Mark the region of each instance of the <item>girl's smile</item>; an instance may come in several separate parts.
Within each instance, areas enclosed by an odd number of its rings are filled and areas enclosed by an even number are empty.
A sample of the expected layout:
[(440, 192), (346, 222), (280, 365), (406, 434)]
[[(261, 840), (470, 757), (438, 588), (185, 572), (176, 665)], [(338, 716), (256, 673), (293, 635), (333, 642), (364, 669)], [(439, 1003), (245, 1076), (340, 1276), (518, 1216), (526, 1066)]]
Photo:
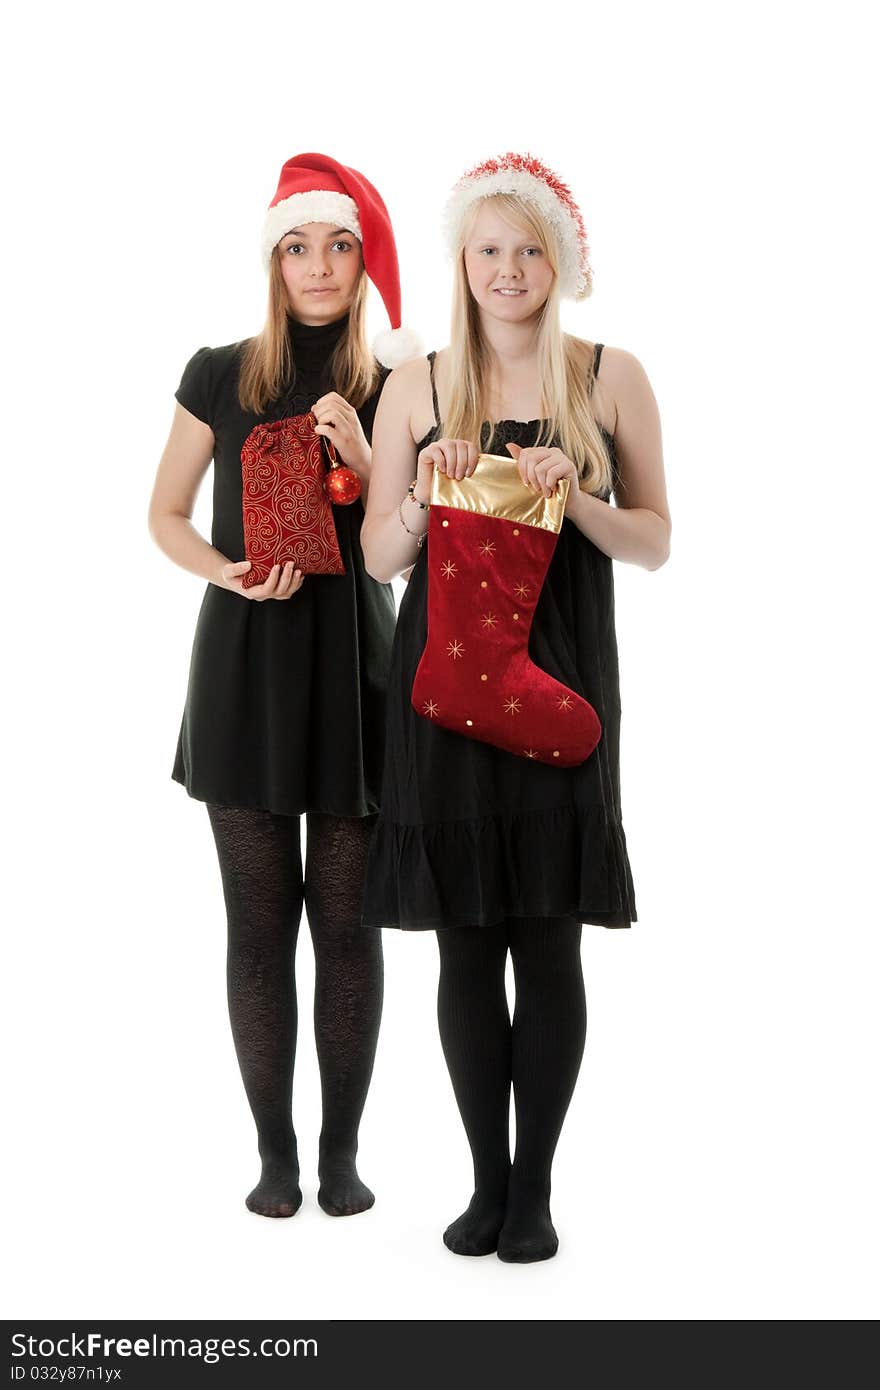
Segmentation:
[(465, 264), (470, 288), (479, 308), (516, 322), (533, 317), (545, 304), (553, 282), (554, 272), (542, 247), (525, 227), (506, 220), (497, 208), (487, 202), (480, 208), (465, 247)]

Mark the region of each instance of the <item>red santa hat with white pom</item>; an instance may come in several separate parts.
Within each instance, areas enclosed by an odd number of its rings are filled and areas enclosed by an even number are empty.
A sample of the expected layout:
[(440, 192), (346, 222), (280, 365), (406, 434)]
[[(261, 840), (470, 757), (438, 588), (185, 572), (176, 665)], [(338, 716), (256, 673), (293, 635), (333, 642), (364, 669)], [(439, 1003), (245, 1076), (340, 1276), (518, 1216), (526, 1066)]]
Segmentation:
[(531, 203), (551, 226), (555, 235), (559, 257), (560, 292), (565, 297), (581, 300), (591, 295), (593, 282), (586, 231), (581, 213), (569, 189), (553, 171), (531, 155), (509, 152), (479, 164), (465, 173), (455, 186), (446, 207), (445, 223), (450, 249), (454, 255), (459, 247), (462, 222), (467, 210), (477, 201), (499, 194), (511, 194)]
[(401, 296), (397, 251), (388, 211), (376, 188), (359, 172), (322, 154), (312, 152), (295, 155), (283, 165), (276, 193), (270, 205), (264, 222), (262, 248), (264, 266), (268, 269), (275, 245), (293, 228), (307, 223), (328, 222), (352, 232), (361, 242), (364, 268), (381, 295), (391, 323), (391, 329), (378, 335), (373, 344), (373, 352), (382, 365), (393, 368), (418, 355), (423, 350), (414, 331), (401, 326)]

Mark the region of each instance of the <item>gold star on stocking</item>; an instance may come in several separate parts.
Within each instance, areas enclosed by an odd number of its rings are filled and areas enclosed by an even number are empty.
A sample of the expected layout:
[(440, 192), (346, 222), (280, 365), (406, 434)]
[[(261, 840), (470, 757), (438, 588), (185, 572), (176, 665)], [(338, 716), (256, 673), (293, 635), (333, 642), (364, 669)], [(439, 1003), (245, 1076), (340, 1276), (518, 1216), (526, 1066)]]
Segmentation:
[(446, 561), (441, 566), (441, 572), (446, 579), (455, 578), (457, 574), (457, 567), (454, 562)]
[(493, 613), (488, 613), (481, 618), (482, 626), (488, 631), (492, 631), (499, 621)]
[(515, 594), (522, 600), (526, 599), (530, 593), (530, 587), (524, 583), (521, 583), (515, 587)]
[(565, 695), (558, 699), (558, 708), (561, 710), (567, 710), (573, 708), (573, 702), (569, 696)]
[(494, 553), (496, 548), (495, 543), (487, 538), (481, 545), (480, 548), (481, 554), (485, 557), (491, 557)]
[(538, 756), (538, 751), (531, 748), (523, 750), (525, 756), (530, 759), (536, 759)]
[(505, 702), (504, 708), (507, 713), (512, 715), (516, 715), (521, 712), (521, 701), (515, 697), (509, 697)]
[(455, 660), (462, 658), (464, 651), (463, 645), (455, 639), (447, 645), (447, 655)]
[(427, 716), (432, 718), (436, 716), (439, 708), (437, 704), (431, 700), (428, 700), (423, 707), (423, 713)]

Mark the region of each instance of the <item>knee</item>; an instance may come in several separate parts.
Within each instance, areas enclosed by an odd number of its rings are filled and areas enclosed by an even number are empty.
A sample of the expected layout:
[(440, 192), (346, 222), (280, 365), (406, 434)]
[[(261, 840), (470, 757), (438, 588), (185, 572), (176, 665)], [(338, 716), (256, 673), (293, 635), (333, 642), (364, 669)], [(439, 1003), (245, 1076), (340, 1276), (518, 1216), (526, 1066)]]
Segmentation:
[(550, 978), (557, 973), (576, 974), (581, 971), (581, 924), (571, 918), (517, 918), (509, 922), (511, 956), (516, 970), (523, 969)]
[(382, 958), (382, 946), (381, 933), (378, 929), (361, 926), (359, 914), (343, 919), (315, 914), (308, 915), (316, 963), (326, 963), (362, 960), (368, 961)]
[(292, 953), (296, 944), (302, 905), (295, 903), (282, 903), (262, 904), (257, 900), (251, 900), (239, 910), (229, 912), (227, 918), (227, 938), (229, 951), (242, 956), (250, 954), (256, 957), (267, 952), (288, 951)]

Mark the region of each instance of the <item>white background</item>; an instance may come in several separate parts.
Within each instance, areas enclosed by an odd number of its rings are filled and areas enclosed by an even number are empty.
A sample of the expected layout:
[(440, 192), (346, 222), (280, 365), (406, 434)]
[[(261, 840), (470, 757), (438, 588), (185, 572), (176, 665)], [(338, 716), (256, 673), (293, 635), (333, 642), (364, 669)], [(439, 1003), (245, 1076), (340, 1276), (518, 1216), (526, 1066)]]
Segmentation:
[[(46, 6), (17, 26), (5, 64), (5, 317), (6, 765), (5, 1058), (10, 1065), (3, 1178), (8, 1316), (644, 1319), (871, 1317), (877, 1208), (873, 1070), (878, 924), (873, 870), (876, 694), (869, 689), (876, 518), (877, 227), (872, 208), (867, 5), (447, 5), (398, 15), (389, 7), (189, 4)], [(294, 1221), (262, 1221), (243, 1208), (258, 1162), (224, 1011), (224, 904), (206, 812), (169, 779), (202, 583), (169, 564), (148, 539), (145, 510), (183, 365), (194, 350), (255, 332), (265, 313), (258, 231), (284, 159), (312, 148), (362, 169), (384, 194), (398, 233), (406, 318), (432, 347), (446, 342), (449, 278), (438, 226), (448, 187), (467, 166), (504, 149), (530, 150), (559, 170), (583, 205), (597, 282), (592, 300), (565, 310), (567, 329), (635, 352), (660, 401), (674, 530), (671, 562), (656, 573), (616, 564), (621, 679), (623, 808), (641, 919), (629, 934), (583, 928), (590, 1029), (585, 1060), (554, 1170), (553, 1210), (562, 1245), (555, 1261), (525, 1268), (451, 1256), (439, 1234), (470, 1196), (469, 1159), (435, 1029), (436, 938), (386, 932), (387, 1005), (361, 1143), (361, 1171), (378, 1195), (370, 1214), (334, 1221), (316, 1209), (317, 1073), (310, 1027), (311, 951), (305, 926), (300, 939), (301, 1037), (294, 1092), (306, 1201)], [(197, 520), (208, 531), (210, 488), (203, 490)], [(373, 328), (386, 326), (374, 292)]]

